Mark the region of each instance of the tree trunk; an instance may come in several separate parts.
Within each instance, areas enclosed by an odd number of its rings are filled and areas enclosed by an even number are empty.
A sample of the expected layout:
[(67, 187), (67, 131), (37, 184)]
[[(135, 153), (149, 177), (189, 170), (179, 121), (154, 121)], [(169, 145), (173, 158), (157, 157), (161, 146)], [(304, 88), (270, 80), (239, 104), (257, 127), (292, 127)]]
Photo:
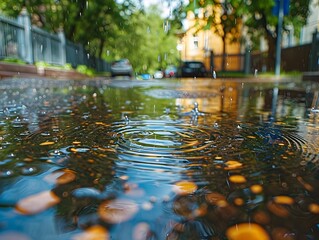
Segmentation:
[(222, 56), (222, 71), (226, 71), (226, 39), (225, 34), (222, 38), (223, 45)]
[(267, 34), (268, 49), (266, 65), (267, 67), (267, 71), (273, 71), (275, 66), (276, 58), (276, 39), (278, 39), (270, 34)]
[(105, 44), (105, 40), (101, 39), (100, 40), (99, 49), (98, 54), (98, 58), (102, 59), (103, 49)]

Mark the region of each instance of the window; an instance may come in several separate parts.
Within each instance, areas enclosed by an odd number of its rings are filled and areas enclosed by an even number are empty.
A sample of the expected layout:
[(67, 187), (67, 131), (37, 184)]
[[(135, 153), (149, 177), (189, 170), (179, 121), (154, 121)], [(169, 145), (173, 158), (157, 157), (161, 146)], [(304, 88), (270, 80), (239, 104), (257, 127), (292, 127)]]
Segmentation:
[(193, 35), (193, 47), (194, 49), (198, 49), (199, 45), (199, 39), (197, 35)]

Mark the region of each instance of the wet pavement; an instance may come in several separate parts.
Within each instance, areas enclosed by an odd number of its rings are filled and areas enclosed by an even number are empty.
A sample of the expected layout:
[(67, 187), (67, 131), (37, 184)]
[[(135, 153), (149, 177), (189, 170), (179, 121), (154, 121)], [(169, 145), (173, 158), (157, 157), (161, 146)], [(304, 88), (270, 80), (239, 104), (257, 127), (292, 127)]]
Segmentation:
[(297, 81), (293, 79), (272, 80), (255, 77), (250, 79), (171, 79), (139, 81), (126, 79), (70, 80), (34, 79), (5, 79), (0, 81), (0, 239), (175, 239), (319, 239), (319, 175), (318, 164), (319, 158), (318, 83)]

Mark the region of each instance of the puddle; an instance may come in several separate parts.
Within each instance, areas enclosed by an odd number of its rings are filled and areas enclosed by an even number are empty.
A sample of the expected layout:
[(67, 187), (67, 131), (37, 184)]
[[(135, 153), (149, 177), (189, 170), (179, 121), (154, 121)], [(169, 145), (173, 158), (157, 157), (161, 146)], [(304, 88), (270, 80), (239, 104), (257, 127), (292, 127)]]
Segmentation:
[(283, 239), (284, 235), (291, 239), (319, 239), (319, 205), (318, 176), (319, 122), (313, 104), (317, 104), (318, 90), (314, 85), (263, 82), (221, 81), (214, 79), (146, 81), (97, 80), (93, 81), (64, 81), (29, 79), (9, 79), (0, 81), (1, 96), (0, 105), (0, 239), (90, 239), (96, 237), (107, 239), (225, 239), (249, 231), (251, 237), (261, 236), (265, 239)]

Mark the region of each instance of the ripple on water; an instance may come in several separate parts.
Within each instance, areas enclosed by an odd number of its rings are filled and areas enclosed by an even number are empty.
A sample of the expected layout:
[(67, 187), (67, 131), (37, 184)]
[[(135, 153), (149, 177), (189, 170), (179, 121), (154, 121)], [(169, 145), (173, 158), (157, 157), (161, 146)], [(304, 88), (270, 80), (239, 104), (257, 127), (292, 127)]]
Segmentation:
[(118, 136), (118, 145), (117, 152), (122, 153), (126, 153), (131, 155), (135, 155), (149, 157), (166, 157), (178, 159), (184, 158), (185, 159), (190, 159), (195, 156), (198, 158), (206, 156), (202, 153), (217, 141), (219, 134), (211, 129), (196, 127), (188, 124), (178, 123), (176, 122), (147, 120), (145, 121), (141, 121), (131, 122), (127, 125), (123, 125), (119, 124), (114, 126)]
[(222, 135), (215, 129), (208, 126), (195, 126), (190, 124), (186, 124), (181, 121), (165, 120), (145, 120), (141, 121), (130, 121), (129, 124), (115, 123), (111, 126), (117, 138), (115, 140), (115, 148), (117, 156), (115, 163), (117, 167), (115, 172), (121, 176), (126, 174), (137, 181), (144, 180), (151, 180), (171, 183), (181, 178), (182, 175), (187, 174), (190, 179), (196, 175), (199, 182), (206, 181), (199, 172), (201, 172), (207, 163), (217, 151), (217, 145), (223, 144)]

